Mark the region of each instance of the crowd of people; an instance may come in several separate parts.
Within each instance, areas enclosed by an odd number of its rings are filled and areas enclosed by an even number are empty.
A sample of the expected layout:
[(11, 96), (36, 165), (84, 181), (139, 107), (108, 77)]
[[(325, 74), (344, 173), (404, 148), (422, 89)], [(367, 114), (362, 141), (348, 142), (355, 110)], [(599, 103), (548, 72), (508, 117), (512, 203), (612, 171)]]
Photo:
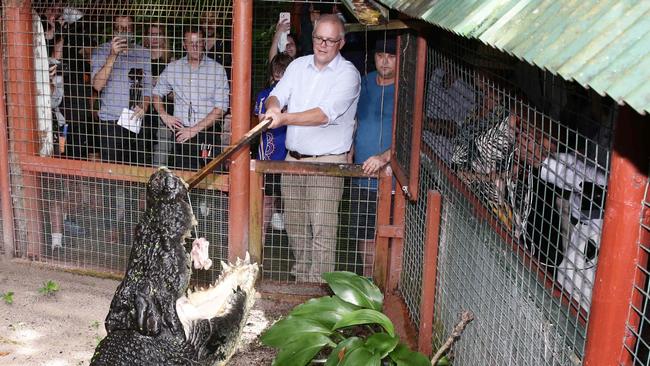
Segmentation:
[[(134, 18), (127, 13), (118, 13), (111, 18), (104, 31), (106, 42), (99, 44), (85, 34), (102, 35), (100, 28), (87, 29), (92, 22), (79, 20), (85, 15), (78, 10), (55, 4), (41, 11), (51, 68), (53, 125), (56, 137), (65, 139), (57, 153), (62, 156), (136, 165), (170, 166), (179, 169), (197, 170), (218, 153), (229, 107), (230, 42), (219, 25), (218, 14), (207, 12), (196, 22), (182, 28), (183, 57), (175, 58), (167, 26), (157, 22), (146, 25), (141, 36), (135, 35)], [(287, 20), (279, 21), (269, 51), (269, 84), (257, 96), (253, 112), (259, 119), (272, 118), (274, 124), (262, 136), (255, 158), (275, 160), (365, 163), (365, 171), (372, 175), (389, 162), (396, 54), (394, 34), (380, 41), (375, 57), (377, 71), (361, 77), (359, 69), (340, 54), (347, 40), (342, 17), (337, 10), (316, 4), (305, 8), (306, 23), (300, 35), (292, 34)], [(268, 175), (265, 220), (286, 231), (297, 262), (293, 272), (299, 281), (320, 281), (320, 273), (334, 269), (338, 207), (343, 194), (343, 178), (331, 177), (328, 182), (292, 181), (300, 177)], [(356, 233), (363, 241), (362, 252), (371, 253), (377, 183), (357, 180), (354, 193), (367, 204), (353, 207), (356, 222), (366, 230)], [(70, 227), (68, 199), (54, 198), (51, 210), (52, 248), (62, 248), (64, 227)], [(115, 220), (124, 220), (124, 191), (119, 191), (106, 193), (117, 200)], [(372, 258), (363, 257), (369, 275)], [(281, 52), (278, 46), (283, 32), (286, 36)], [(307, 240), (304, 231), (310, 232)]]
[[(229, 119), (231, 46), (216, 13), (205, 13), (195, 24), (182, 28), (183, 57), (175, 59), (165, 25), (155, 22), (144, 29), (142, 47), (135, 40), (133, 17), (122, 13), (113, 17), (107, 42), (97, 46), (87, 35), (90, 22), (79, 22), (83, 14), (71, 8), (49, 7), (41, 15), (51, 66), (52, 121), (60, 137), (67, 137), (67, 145), (58, 150), (63, 156), (88, 157), (92, 147), (102, 161), (197, 170), (220, 152)], [(566, 140), (566, 130), (548, 116), (525, 109), (509, 85), (500, 83), (489, 67), (478, 66), (469, 74), (450, 69), (448, 61), (433, 69), (427, 79), (425, 139), (438, 157), (455, 171), (458, 178), (470, 188), (537, 261), (568, 288), (581, 287), (593, 277), (599, 234), (605, 191), (605, 172), (560, 143)], [(335, 8), (330, 11), (319, 5), (305, 4), (305, 15), (300, 34), (292, 33), (287, 19), (278, 21), (268, 54), (268, 86), (257, 94), (252, 112), (260, 120), (271, 118), (271, 128), (263, 134), (254, 158), (265, 160), (362, 164), (365, 173), (374, 174), (389, 163), (396, 73), (396, 35), (387, 33), (378, 34), (373, 53), (375, 71), (369, 72), (355, 60), (355, 49), (346, 48), (350, 61), (344, 55), (344, 46), (355, 39), (345, 33), (343, 16)], [(265, 181), (264, 222), (285, 230), (296, 262), (291, 272), (298, 281), (319, 282), (321, 273), (335, 270), (339, 206), (344, 192), (344, 178), (268, 174)], [(351, 236), (356, 239), (364, 276), (371, 276), (374, 247), (377, 182), (373, 179), (353, 179), (350, 186)], [(52, 220), (53, 246), (61, 246), (61, 217)], [(93, 96), (100, 106), (93, 116)], [(588, 295), (579, 295), (578, 301), (588, 303)], [(55, 205), (53, 212), (66, 211)]]
[(551, 117), (541, 113), (522, 101), (526, 100), (526, 90), (514, 88), (515, 83), (503, 81), (512, 79), (504, 65), (477, 65), (472, 72), (464, 72), (439, 56), (442, 61), (432, 71), (427, 84), (426, 127), (424, 139), (430, 148), (481, 201), (506, 229), (510, 236), (524, 248), (549, 278), (557, 280), (558, 286), (584, 308), (589, 308), (598, 251), (606, 191), (606, 171), (598, 162), (598, 157), (577, 146), (569, 146), (570, 142), (583, 139)]

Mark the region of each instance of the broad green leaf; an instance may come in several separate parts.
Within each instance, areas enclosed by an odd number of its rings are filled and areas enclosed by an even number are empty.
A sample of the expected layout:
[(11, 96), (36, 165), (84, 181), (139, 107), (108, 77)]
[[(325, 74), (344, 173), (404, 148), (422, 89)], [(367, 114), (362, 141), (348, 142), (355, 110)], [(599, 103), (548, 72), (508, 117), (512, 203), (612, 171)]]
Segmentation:
[(381, 332), (383, 333), (376, 333), (368, 337), (365, 344), (365, 348), (369, 349), (375, 353), (379, 353), (381, 359), (385, 358), (399, 343), (399, 337), (391, 336), (389, 334)]
[(396, 366), (430, 366), (430, 361), (422, 354), (418, 352), (414, 352), (409, 349), (406, 345), (400, 343), (389, 355), (392, 360), (396, 363)]
[(298, 317), (303, 317), (318, 321), (325, 326), (331, 329), (344, 315), (359, 309), (359, 307), (344, 301), (336, 296), (327, 296), (310, 300), (305, 303), (300, 305), (293, 309), (290, 315)]
[(386, 332), (391, 336), (395, 336), (393, 324), (387, 316), (378, 311), (367, 309), (361, 309), (345, 315), (341, 320), (336, 323), (333, 329), (334, 330), (350, 326), (364, 324), (378, 324), (383, 327)]
[(381, 359), (379, 353), (374, 353), (368, 349), (363, 347), (360, 347), (353, 350), (348, 354), (344, 358), (340, 364), (340, 366), (381, 366)]
[(295, 337), (302, 337), (307, 334), (319, 334), (329, 336), (332, 332), (329, 328), (314, 320), (298, 317), (289, 316), (277, 322), (273, 326), (263, 333), (260, 339), (263, 344), (274, 347), (280, 348), (284, 348), (287, 344), (292, 342)]
[(342, 299), (352, 304), (365, 308), (381, 311), (383, 304), (383, 296), (379, 288), (366, 278), (351, 272), (343, 271), (329, 272), (322, 274), (323, 279), (328, 283), (334, 293)]
[(293, 338), (292, 342), (286, 344), (280, 351), (272, 363), (273, 366), (303, 366), (308, 364), (319, 352), (324, 346), (328, 345), (334, 348), (335, 344), (327, 336), (317, 333), (308, 333), (301, 336), (302, 337)]
[(363, 346), (363, 340), (357, 337), (350, 337), (340, 342), (332, 352), (328, 358), (324, 366), (339, 366), (345, 357), (347, 355), (353, 350)]

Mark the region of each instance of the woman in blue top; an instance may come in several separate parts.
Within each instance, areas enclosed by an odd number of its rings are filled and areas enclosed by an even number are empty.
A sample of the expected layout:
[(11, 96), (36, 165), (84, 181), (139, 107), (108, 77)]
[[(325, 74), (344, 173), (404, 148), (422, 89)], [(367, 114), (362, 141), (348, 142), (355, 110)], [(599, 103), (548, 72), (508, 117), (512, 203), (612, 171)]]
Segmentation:
[[(281, 193), (280, 174), (266, 174), (265, 179), (265, 193), (263, 215), (264, 229), (268, 224), (268, 219), (271, 213), (273, 213), (273, 217), (271, 221), (273, 228), (277, 230), (283, 230), (283, 225), (282, 218), (279, 212), (279, 204)], [(261, 137), (257, 155), (259, 160), (285, 160), (287, 152), (285, 146), (285, 142), (287, 127), (283, 126), (275, 129), (270, 129), (261, 134)], [(269, 86), (257, 94), (256, 100), (253, 113), (260, 118), (266, 112), (264, 103), (277, 83), (282, 77), (287, 67), (293, 58), (287, 54), (283, 53), (279, 53), (272, 58), (269, 67)]]

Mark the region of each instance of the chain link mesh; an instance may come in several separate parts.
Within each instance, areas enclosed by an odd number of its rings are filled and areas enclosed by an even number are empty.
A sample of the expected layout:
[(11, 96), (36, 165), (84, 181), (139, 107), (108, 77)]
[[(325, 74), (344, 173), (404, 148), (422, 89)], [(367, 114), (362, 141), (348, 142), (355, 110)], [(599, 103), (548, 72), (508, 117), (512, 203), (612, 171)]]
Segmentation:
[[(15, 88), (6, 89), (12, 127), (10, 131), (11, 176), (15, 218), (15, 257), (29, 257), (47, 263), (96, 271), (123, 272), (129, 256), (131, 235), (144, 206), (145, 183), (157, 165), (169, 166), (186, 178), (229, 144), (230, 77), (232, 68), (232, 2), (228, 1), (112, 1), (34, 1), (32, 14), (19, 13), (9, 4), (3, 3), (3, 53), (8, 84), (17, 78), (32, 80), (25, 95)], [(227, 189), (218, 176), (213, 175), (208, 189), (193, 189), (191, 200), (199, 225), (195, 232), (211, 241), (210, 255), (218, 261), (227, 258), (228, 202)], [(194, 51), (204, 54), (198, 70), (187, 67), (187, 57)], [(195, 280), (214, 279), (219, 268), (203, 273)], [(31, 126), (29, 111), (36, 108), (37, 130)], [(144, 107), (143, 118), (120, 118), (131, 113), (138, 113)], [(27, 44), (22, 29), (30, 32), (33, 44)], [(203, 32), (205, 43), (191, 36)], [(160, 108), (154, 108), (155, 96), (160, 96)], [(9, 27), (21, 29), (18, 33), (9, 32)], [(31, 16), (31, 25), (23, 22)]]
[(607, 187), (611, 127), (616, 113), (615, 103), (502, 54), (475, 41), (464, 39), (443, 31), (435, 31), (430, 36), (426, 63), (425, 120), (422, 144), (418, 202), (407, 204), (403, 264), (400, 288), (414, 323), (419, 324), (425, 234), (426, 190), (440, 190), (443, 200), (435, 309), (434, 346), (441, 344), (455, 324), (459, 312), (466, 309), (474, 312), (478, 321), (467, 329), (454, 353), (454, 365), (492, 364), (543, 365), (580, 363), (583, 353)]

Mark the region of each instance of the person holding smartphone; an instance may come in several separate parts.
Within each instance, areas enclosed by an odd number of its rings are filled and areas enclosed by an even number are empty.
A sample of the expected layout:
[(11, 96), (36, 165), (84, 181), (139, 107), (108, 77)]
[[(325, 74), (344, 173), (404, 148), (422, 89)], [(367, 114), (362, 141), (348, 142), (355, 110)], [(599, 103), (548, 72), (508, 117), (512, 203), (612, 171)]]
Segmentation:
[[(130, 163), (138, 163), (138, 150), (140, 149), (139, 134), (121, 126), (117, 123), (126, 108), (132, 111), (132, 119), (142, 119), (150, 103), (152, 84), (150, 50), (136, 44), (133, 32), (133, 18), (128, 15), (117, 15), (113, 27), (113, 39), (99, 46), (92, 54), (92, 86), (100, 95), (100, 108), (99, 113), (101, 137), (100, 144), (101, 156), (104, 161)], [(138, 100), (131, 100), (134, 94), (141, 96)], [(141, 80), (132, 76), (137, 74), (142, 76)], [(141, 89), (136, 93), (132, 92), (134, 88)]]
[[(295, 59), (298, 55), (298, 51), (296, 43), (296, 37), (290, 33), (291, 26), (290, 25), (290, 12), (282, 12), (279, 16), (279, 20), (276, 26), (276, 31), (274, 34), (271, 46), (269, 50), (269, 63), (279, 52), (284, 53)], [(283, 36), (287, 37), (283, 41)]]

